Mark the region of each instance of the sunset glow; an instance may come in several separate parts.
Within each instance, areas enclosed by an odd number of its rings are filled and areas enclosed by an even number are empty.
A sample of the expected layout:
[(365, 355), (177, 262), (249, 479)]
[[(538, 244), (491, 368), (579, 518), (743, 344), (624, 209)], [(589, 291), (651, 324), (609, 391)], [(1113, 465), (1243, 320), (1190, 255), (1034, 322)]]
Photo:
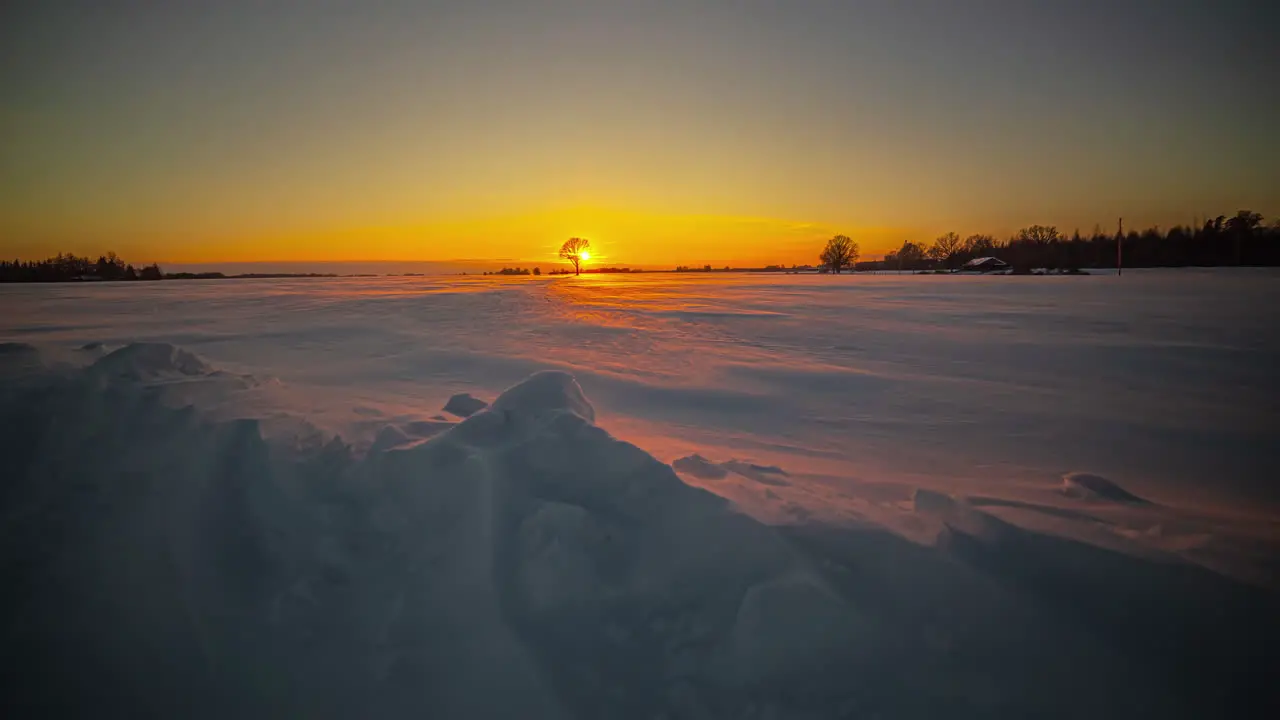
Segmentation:
[[(1174, 225), (1247, 207), (1274, 218), (1277, 138), (1259, 119), (1275, 116), (1259, 69), (1231, 33), (1202, 34), (1200, 27), (1254, 27), (1234, 4), (1161, 10), (1158, 34), (1146, 6), (1086, 9), (1070, 4), (963, 11), (952, 3), (746, 3), (634, 3), (557, 0), (547, 3), (386, 3), (358, 15), (344, 3), (177, 3), (141, 9), (77, 0), (60, 4), (22, 3), (3, 11), (0, 35), (10, 59), (0, 67), (5, 99), (0, 121), (0, 256), (40, 259), (60, 250), (95, 255), (110, 249), (141, 262), (360, 261), (464, 260), (551, 264), (563, 239), (579, 233), (602, 242), (610, 266), (813, 264), (824, 240), (837, 233), (852, 236), (868, 259), (910, 240), (928, 241), (942, 232), (1007, 234), (1034, 222), (1087, 231), (1123, 216), (1136, 227)], [(1186, 103), (1200, 90), (1232, 103)], [(921, 29), (920, 13), (937, 13), (939, 22)], [(1053, 54), (1022, 47), (1030, 36)], [(1245, 147), (1260, 161), (1237, 163)]]

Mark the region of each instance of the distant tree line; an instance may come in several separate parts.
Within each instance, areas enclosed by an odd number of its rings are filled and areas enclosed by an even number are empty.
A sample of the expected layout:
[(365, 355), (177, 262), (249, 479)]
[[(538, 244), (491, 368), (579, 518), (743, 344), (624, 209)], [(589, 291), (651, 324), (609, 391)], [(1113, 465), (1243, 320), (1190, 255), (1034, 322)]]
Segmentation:
[(95, 260), (88, 257), (80, 257), (73, 254), (60, 254), (42, 261), (0, 261), (0, 282), (49, 282), (161, 280), (164, 276), (159, 266), (155, 263), (137, 269), (131, 264), (126, 263), (111, 251)]
[[(334, 278), (340, 276), (334, 273), (247, 273), (228, 275), (221, 272), (211, 271), (209, 272), (188, 272), (166, 273), (162, 277), (167, 280), (194, 280), (217, 279), (275, 279), (298, 278)], [(377, 277), (373, 274), (352, 274), (344, 277)]]
[[(590, 274), (638, 273), (643, 272), (641, 269), (625, 267), (600, 267), (581, 270), (581, 273)], [(575, 274), (574, 271), (567, 269), (554, 269), (549, 272), (550, 275), (564, 275)]]
[(532, 275), (536, 276), (541, 274), (541, 269), (535, 266), (532, 270), (525, 268), (516, 267), (512, 268), (505, 267), (500, 270), (491, 272), (487, 271), (482, 274), (487, 275), (518, 276), (525, 276)]
[(1115, 268), (1121, 259), (1124, 267), (1241, 266), (1280, 266), (1280, 221), (1265, 225), (1261, 214), (1243, 209), (1234, 216), (1220, 216), (1192, 226), (1175, 226), (1165, 231), (1155, 227), (1122, 233), (1106, 233), (1096, 226), (1091, 234), (1084, 236), (1077, 230), (1067, 237), (1054, 226), (1034, 225), (1022, 229), (1006, 240), (1000, 241), (989, 235), (977, 234), (962, 238), (955, 233), (944, 234), (928, 245), (908, 240), (881, 261), (857, 263), (856, 270), (891, 269), (916, 270), (938, 268), (954, 269), (975, 258), (995, 257), (1018, 269), (1042, 268), (1053, 270), (1072, 270), (1084, 268)]
[(733, 272), (729, 265), (724, 265), (723, 268), (713, 268), (709, 265), (704, 265), (699, 268), (692, 268), (688, 265), (676, 265), (676, 273), (728, 273)]
[[(789, 266), (774, 264), (761, 267), (741, 267), (735, 268), (728, 266), (720, 268), (713, 268), (710, 264), (699, 267), (679, 265), (674, 268), (674, 272), (680, 273), (727, 272), (770, 273), (778, 273), (791, 274), (802, 271), (811, 271), (816, 268), (811, 265), (799, 265), (793, 264)], [(641, 272), (637, 268), (630, 272)]]

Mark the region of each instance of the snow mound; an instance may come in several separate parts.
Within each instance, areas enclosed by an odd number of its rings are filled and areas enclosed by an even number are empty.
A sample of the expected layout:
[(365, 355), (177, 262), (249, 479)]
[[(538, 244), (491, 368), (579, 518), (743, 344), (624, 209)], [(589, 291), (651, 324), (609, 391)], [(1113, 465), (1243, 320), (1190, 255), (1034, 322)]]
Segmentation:
[(567, 411), (594, 423), (595, 415), (594, 409), (588, 402), (574, 378), (567, 373), (558, 371), (543, 371), (533, 375), (523, 382), (504, 392), (489, 409), (493, 412), (531, 417), (536, 417)]
[(46, 369), (45, 359), (39, 349), (29, 344), (17, 342), (2, 342), (0, 346), (0, 375), (7, 377), (16, 377), (40, 372)]
[(993, 516), (974, 507), (964, 498), (959, 498), (940, 492), (918, 487), (912, 494), (912, 507), (916, 514), (931, 521), (937, 533), (935, 541), (940, 547), (950, 543), (956, 533), (995, 540), (1001, 537), (1007, 524)]
[[(257, 421), (213, 422), (192, 406), (176, 410), (160, 401), (144, 382), (93, 382), (98, 373), (183, 373), (205, 368), (171, 346), (137, 347), (44, 393), (40, 404), (17, 400), (0, 414), (0, 446), (14, 475), (3, 491), (6, 508), (44, 507), (40, 512), (12, 513), (1, 550), (3, 585), (24, 588), (20, 599), (0, 605), (19, 632), (5, 642), (13, 654), (29, 659), (20, 676), (59, 681), (21, 683), (20, 707), (46, 704), (55, 685), (74, 715), (93, 707), (179, 714), (192, 697), (202, 698), (210, 717), (332, 714), (369, 717), (678, 717), (695, 707), (739, 717), (764, 701), (788, 716), (814, 715), (848, 698), (848, 684), (825, 679), (796, 698), (786, 693), (797, 667), (850, 667), (855, 612), (775, 530), (733, 510), (724, 499), (682, 482), (669, 466), (593, 424), (594, 411), (571, 375), (539, 372), (501, 394), (492, 406), (455, 425), (390, 426), (363, 457), (337, 440), (288, 459), (274, 455)], [(152, 688), (144, 697), (115, 692), (117, 687)], [(407, 430), (435, 433), (420, 440)]]
[(467, 418), (485, 408), (489, 405), (483, 401), (478, 399), (467, 393), (460, 393), (452, 396), (443, 408), (444, 411), (459, 417)]
[(728, 475), (728, 471), (719, 464), (710, 461), (699, 454), (695, 454), (680, 458), (672, 462), (672, 468), (678, 472), (684, 473), (701, 479), (714, 480), (723, 479)]
[(387, 450), (409, 444), (413, 439), (400, 428), (394, 425), (387, 425), (378, 432), (370, 448), (370, 452), (378, 452)]
[(38, 349), (31, 345), (26, 343), (14, 342), (0, 342), (0, 357), (18, 357), (36, 355), (40, 354)]
[(767, 466), (741, 461), (734, 459), (721, 464), (725, 469), (762, 484), (777, 486), (787, 486), (791, 484), (782, 478), (789, 476), (785, 471), (776, 466)]
[(24, 364), (34, 362), (39, 363), (41, 359), (41, 354), (38, 348), (27, 343), (15, 342), (0, 342), (0, 363), (19, 363)]
[(761, 465), (734, 459), (721, 463), (715, 463), (697, 453), (676, 460), (671, 464), (675, 470), (700, 479), (717, 480), (727, 477), (730, 472), (762, 484), (774, 486), (789, 486), (788, 482), (782, 478), (789, 476), (781, 467)]
[(1061, 489), (1062, 494), (1069, 497), (1088, 500), (1102, 500), (1122, 503), (1139, 504), (1148, 504), (1147, 500), (1130, 493), (1112, 481), (1104, 477), (1089, 473), (1073, 472), (1063, 476), (1063, 483)]
[(211, 367), (195, 354), (168, 343), (131, 343), (100, 358), (90, 366), (91, 373), (101, 376), (133, 380), (145, 380), (176, 376), (200, 376), (212, 372)]
[(956, 500), (950, 495), (918, 487), (913, 493), (912, 500), (913, 509), (919, 513), (945, 513), (954, 512), (957, 506)]

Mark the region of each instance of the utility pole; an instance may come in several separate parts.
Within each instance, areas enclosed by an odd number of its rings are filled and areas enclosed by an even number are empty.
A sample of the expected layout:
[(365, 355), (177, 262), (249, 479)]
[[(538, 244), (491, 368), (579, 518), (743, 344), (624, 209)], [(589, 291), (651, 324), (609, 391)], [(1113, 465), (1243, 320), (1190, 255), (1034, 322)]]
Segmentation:
[(1123, 218), (1121, 217), (1118, 222), (1117, 247), (1117, 276), (1122, 276), (1123, 262), (1122, 252), (1124, 235), (1123, 234)]

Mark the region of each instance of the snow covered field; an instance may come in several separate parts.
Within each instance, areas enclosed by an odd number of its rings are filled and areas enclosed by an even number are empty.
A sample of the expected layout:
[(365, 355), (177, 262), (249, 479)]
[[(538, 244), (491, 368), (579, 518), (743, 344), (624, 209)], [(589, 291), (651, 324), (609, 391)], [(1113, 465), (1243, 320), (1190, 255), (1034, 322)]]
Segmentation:
[(61, 711), (188, 717), (1156, 717), (1253, 716), (1278, 697), (1267, 668), (1280, 666), (1280, 485), (1275, 480), (1280, 412), (1280, 276), (1272, 271), (1171, 270), (1082, 277), (818, 276), (656, 274), (539, 278), (421, 277), (0, 286), (1, 585), (3, 590), (1, 691), (25, 718)]

